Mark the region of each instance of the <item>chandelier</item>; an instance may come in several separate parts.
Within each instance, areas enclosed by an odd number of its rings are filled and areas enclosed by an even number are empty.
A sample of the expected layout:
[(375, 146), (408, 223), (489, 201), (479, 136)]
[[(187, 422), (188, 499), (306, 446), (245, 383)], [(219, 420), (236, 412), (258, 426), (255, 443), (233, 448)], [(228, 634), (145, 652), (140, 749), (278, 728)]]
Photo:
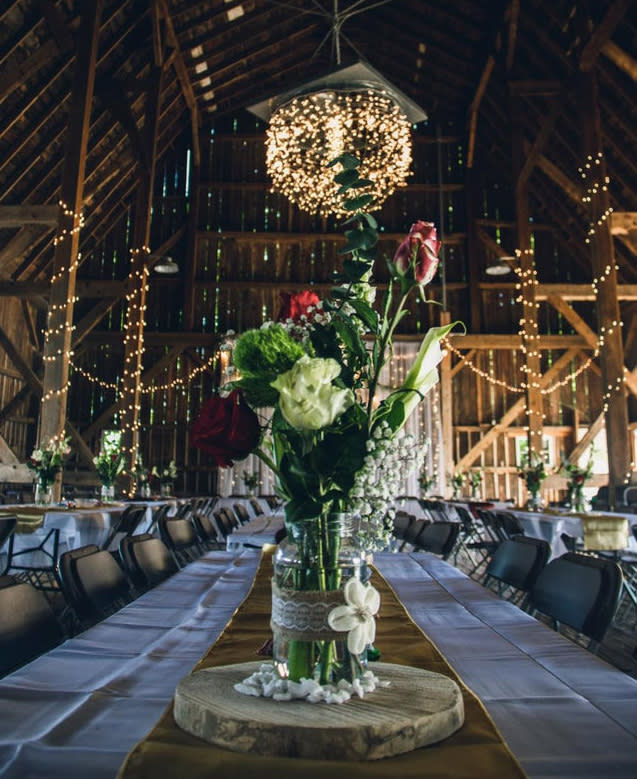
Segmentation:
[(422, 110), (366, 63), (358, 63), (332, 72), (297, 89), (250, 107), (250, 111), (270, 123), (266, 131), (266, 169), (272, 181), (272, 191), (281, 193), (302, 210), (323, 215), (334, 214), (341, 216), (345, 213), (334, 177), (335, 170), (328, 166), (330, 162), (342, 153), (354, 154), (360, 161), (359, 173), (371, 183), (358, 194), (371, 194), (373, 199), (367, 210), (377, 210), (397, 188), (404, 186), (409, 175), (412, 158), (411, 125), (428, 117)]

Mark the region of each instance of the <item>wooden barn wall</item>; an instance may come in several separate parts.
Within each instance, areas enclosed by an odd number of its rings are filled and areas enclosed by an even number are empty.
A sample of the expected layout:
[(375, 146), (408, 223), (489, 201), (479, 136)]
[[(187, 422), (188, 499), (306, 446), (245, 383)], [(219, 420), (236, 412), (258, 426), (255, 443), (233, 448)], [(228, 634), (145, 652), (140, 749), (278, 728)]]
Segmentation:
[[(40, 373), (41, 363), (31, 337), (31, 328), (27, 322), (27, 316), (37, 328), (42, 326), (42, 313), (29, 305), (14, 298), (2, 298), (0, 302), (0, 327), (5, 334), (18, 350), (21, 357), (34, 372)], [(39, 401), (33, 395), (29, 396), (0, 421), (0, 434), (18, 462), (24, 463), (35, 444), (36, 426)], [(4, 408), (24, 388), (24, 379), (4, 349), (0, 347), (0, 408)], [(7, 458), (0, 458), (0, 462), (6, 462)]]

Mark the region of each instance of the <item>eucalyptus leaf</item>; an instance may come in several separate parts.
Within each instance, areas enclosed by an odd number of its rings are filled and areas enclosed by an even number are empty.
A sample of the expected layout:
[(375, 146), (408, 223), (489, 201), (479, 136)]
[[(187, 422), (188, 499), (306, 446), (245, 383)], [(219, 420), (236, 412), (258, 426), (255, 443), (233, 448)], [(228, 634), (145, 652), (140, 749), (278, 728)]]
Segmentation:
[(343, 204), (344, 209), (348, 211), (358, 211), (363, 209), (371, 203), (373, 202), (373, 196), (368, 194), (364, 194), (354, 198), (346, 199)]
[(346, 187), (355, 183), (359, 181), (359, 176), (357, 170), (354, 168), (347, 168), (334, 176), (334, 181), (339, 184), (343, 185)]
[(327, 167), (333, 167), (339, 163), (346, 169), (354, 168), (358, 168), (360, 164), (360, 159), (352, 154), (347, 153), (343, 153), (329, 162)]

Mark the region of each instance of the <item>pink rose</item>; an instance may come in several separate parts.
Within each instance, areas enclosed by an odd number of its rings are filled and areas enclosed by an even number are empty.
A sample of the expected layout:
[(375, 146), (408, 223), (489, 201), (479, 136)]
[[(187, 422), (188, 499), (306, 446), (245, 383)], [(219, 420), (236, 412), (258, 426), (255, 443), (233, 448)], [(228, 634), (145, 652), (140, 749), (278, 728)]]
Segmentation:
[(436, 229), (433, 223), (420, 221), (413, 224), (408, 235), (400, 244), (395, 254), (393, 262), (399, 276), (412, 278), (418, 285), (423, 286), (431, 281), (437, 269), (439, 260), (438, 255), (441, 244), (437, 239)]

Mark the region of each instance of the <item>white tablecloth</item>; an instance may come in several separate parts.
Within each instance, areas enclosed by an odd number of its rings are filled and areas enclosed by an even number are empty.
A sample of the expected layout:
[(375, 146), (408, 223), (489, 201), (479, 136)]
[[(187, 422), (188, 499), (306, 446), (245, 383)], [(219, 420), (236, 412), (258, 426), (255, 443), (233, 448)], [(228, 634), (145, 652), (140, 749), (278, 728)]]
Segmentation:
[(266, 544), (276, 544), (277, 534), (283, 530), (285, 523), (283, 514), (264, 514), (253, 519), (233, 531), (226, 539), (226, 547), (228, 551), (239, 552), (247, 548), (261, 548)]
[[(239, 556), (226, 552), (212, 552), (144, 595), (117, 614), (0, 681), (0, 774), (13, 779), (63, 777), (67, 779), (113, 779), (126, 754), (152, 727), (172, 697), (176, 685), (212, 643), (249, 590), (260, 554), (248, 551)], [(416, 623), (430, 636), (471, 689), (479, 696), (529, 777), (634, 778), (637, 761), (637, 682), (557, 634), (437, 558), (427, 554), (396, 555), (379, 554), (375, 564), (406, 605)], [(475, 777), (485, 777), (481, 766), (476, 766)]]
[[(531, 512), (507, 509), (518, 518), (526, 535), (547, 540), (551, 544), (552, 558), (558, 557), (568, 551), (561, 537), (563, 533), (579, 539), (583, 538), (582, 522), (579, 517), (562, 514), (548, 514), (540, 512)], [(629, 526), (637, 525), (637, 515), (616, 513), (610, 514), (606, 513), (602, 515), (628, 519)], [(628, 538), (628, 550), (637, 551), (637, 543), (631, 532)], [(591, 512), (588, 516), (595, 517), (596, 513)]]

